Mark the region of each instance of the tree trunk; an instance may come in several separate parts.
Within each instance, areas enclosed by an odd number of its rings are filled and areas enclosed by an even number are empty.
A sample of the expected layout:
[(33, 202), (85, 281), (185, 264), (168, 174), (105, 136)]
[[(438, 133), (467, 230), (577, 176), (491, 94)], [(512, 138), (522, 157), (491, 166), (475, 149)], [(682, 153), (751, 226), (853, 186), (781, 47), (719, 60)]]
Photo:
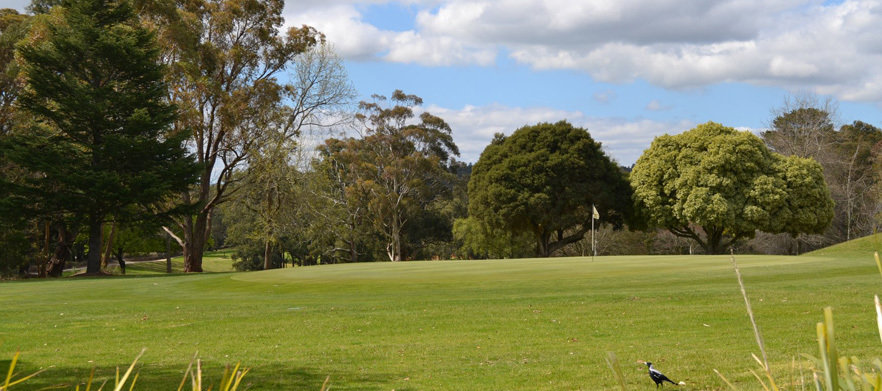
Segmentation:
[(350, 258), (349, 263), (354, 263), (358, 262), (358, 254), (355, 241), (350, 241), (349, 244), (349, 252)]
[(171, 252), (171, 235), (167, 233), (166, 236), (166, 271), (169, 275), (172, 271)]
[(111, 230), (106, 243), (104, 243), (104, 249), (102, 257), (101, 265), (102, 269), (106, 268), (108, 261), (111, 257), (117, 231), (117, 224), (115, 220), (111, 224)]
[(184, 250), (185, 254), (184, 265), (184, 273), (197, 272), (203, 272), (202, 264), (202, 260), (204, 252), (204, 248), (207, 241), (206, 235), (208, 234), (207, 227), (208, 217), (208, 212), (202, 211), (197, 215), (194, 223), (189, 227), (189, 231), (185, 235), (185, 243)]
[(550, 235), (546, 242), (545, 249), (547, 254), (543, 257), (549, 257), (557, 251), (562, 249), (570, 244), (575, 243), (583, 239), (588, 232), (588, 228), (582, 225), (582, 228), (568, 236), (564, 236), (564, 231), (557, 231), (557, 240), (553, 242), (550, 241)]
[(265, 240), (264, 262), (264, 270), (269, 270), (271, 267), (271, 245), (269, 240)]
[(396, 262), (401, 261), (401, 226), (399, 218), (396, 213), (394, 214), (392, 220), (391, 234), (390, 243), (387, 244), (387, 255), (392, 262)]
[(706, 229), (705, 230), (707, 237), (705, 248), (705, 252), (710, 255), (724, 254), (728, 247), (733, 244), (738, 238), (733, 236), (729, 241), (724, 241), (723, 229)]
[(69, 231), (64, 223), (56, 223), (57, 239), (53, 255), (49, 260), (47, 267), (46, 274), (51, 277), (61, 277), (64, 268), (67, 261), (70, 260), (72, 253), (72, 245), (75, 235)]
[(116, 258), (121, 271), (121, 274), (125, 275), (126, 273), (126, 265), (124, 259), (124, 250), (121, 246), (117, 250), (116, 254)]
[(89, 220), (89, 251), (87, 257), (87, 274), (99, 274), (101, 271), (101, 255), (102, 233), (102, 219), (98, 216), (92, 215)]
[(47, 277), (47, 271), (48, 263), (51, 257), (50, 254), (50, 222), (46, 221), (44, 224), (43, 233), (44, 233), (43, 242), (43, 249), (41, 253), (38, 269), (38, 275), (42, 278)]
[(537, 244), (537, 257), (547, 257), (550, 255), (549, 251), (550, 233), (546, 232), (540, 227), (536, 230)]

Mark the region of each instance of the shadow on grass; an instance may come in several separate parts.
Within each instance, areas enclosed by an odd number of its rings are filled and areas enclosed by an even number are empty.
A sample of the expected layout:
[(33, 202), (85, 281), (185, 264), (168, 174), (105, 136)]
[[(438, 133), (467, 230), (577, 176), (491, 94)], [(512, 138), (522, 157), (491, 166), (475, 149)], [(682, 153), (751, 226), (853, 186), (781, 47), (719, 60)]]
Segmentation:
[[(315, 368), (290, 367), (281, 365), (265, 365), (257, 367), (247, 367), (243, 362), (243, 366), (250, 369), (243, 380), (244, 390), (320, 390), (325, 379), (329, 377), (329, 388), (333, 390), (362, 390), (371, 391), (388, 390), (394, 388), (401, 391), (407, 391), (409, 388), (393, 387), (403, 376), (399, 374), (377, 373), (359, 369), (348, 371), (344, 369), (334, 370), (328, 373)], [(52, 367), (37, 376), (12, 388), (17, 391), (54, 389), (73, 390), (79, 383), (81, 390), (89, 377), (92, 367)], [(176, 390), (183, 378), (186, 366), (180, 368), (138, 363), (136, 367), (139, 377), (133, 390)], [(203, 390), (218, 388), (224, 370), (222, 366), (209, 363), (203, 369)], [(96, 389), (107, 380), (106, 389), (112, 389), (116, 366), (97, 367), (91, 389)], [(0, 364), (0, 370), (7, 370), (10, 360), (2, 360)], [(119, 369), (122, 374), (131, 363), (119, 363)], [(16, 372), (22, 367), (33, 368), (32, 364), (19, 362)], [(192, 391), (188, 378), (183, 390)]]

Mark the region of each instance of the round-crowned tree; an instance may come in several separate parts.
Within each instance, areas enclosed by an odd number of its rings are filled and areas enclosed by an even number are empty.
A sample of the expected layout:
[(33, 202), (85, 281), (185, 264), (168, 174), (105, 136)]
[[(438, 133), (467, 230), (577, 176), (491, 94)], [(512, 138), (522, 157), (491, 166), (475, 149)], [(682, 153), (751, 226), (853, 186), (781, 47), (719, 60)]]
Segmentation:
[(575, 127), (565, 121), (521, 127), (508, 137), (497, 134), (491, 144), (484, 150), (474, 168), (468, 185), (469, 211), (470, 216), (495, 229), (502, 229), (514, 233), (530, 233), (536, 239), (536, 255), (546, 257), (583, 237), (591, 229), (593, 204), (606, 221), (621, 226), (631, 215), (631, 191), (624, 172), (602, 151), (600, 143), (592, 139), (587, 130)]
[(822, 167), (812, 159), (793, 156), (786, 157), (770, 151), (759, 138), (747, 131), (739, 131), (710, 121), (678, 135), (665, 135), (657, 137), (636, 163), (630, 177), (637, 206), (646, 216), (650, 224), (667, 229), (675, 235), (693, 239), (709, 254), (720, 253), (737, 240), (752, 237), (757, 230), (773, 233), (821, 233), (829, 225), (833, 215), (833, 202), (823, 177)]

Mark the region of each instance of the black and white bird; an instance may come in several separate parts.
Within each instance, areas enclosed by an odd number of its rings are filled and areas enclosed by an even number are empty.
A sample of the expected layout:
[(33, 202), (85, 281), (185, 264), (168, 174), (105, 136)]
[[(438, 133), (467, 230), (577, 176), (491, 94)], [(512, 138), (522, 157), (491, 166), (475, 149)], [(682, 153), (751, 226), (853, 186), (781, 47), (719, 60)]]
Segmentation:
[(681, 382), (678, 384), (673, 381), (659, 371), (654, 368), (651, 362), (645, 362), (648, 368), (648, 372), (650, 377), (655, 383), (657, 388), (661, 385), (666, 381), (672, 384), (677, 385), (682, 385), (686, 383)]

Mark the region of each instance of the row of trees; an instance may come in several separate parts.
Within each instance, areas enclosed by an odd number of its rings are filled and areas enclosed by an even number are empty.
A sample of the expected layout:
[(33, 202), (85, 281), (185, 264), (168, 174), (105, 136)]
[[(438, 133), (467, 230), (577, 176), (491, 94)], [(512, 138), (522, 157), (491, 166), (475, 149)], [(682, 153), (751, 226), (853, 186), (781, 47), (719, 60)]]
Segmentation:
[[(399, 261), (407, 258), (431, 256), (432, 243), (450, 243), (451, 220), (456, 213), (455, 194), (465, 179), (457, 173), (466, 167), (454, 160), (459, 151), (452, 140), (450, 127), (440, 118), (425, 112), (417, 116), (413, 109), (423, 103), (419, 97), (396, 91), (389, 97), (375, 95), (371, 102), (361, 102), (353, 120), (359, 136), (329, 138), (317, 147), (318, 154), (291, 160), (286, 165), (272, 164), (286, 189), (276, 188), (270, 193), (264, 189), (230, 203), (222, 209), (224, 220), (228, 222), (230, 243), (238, 246), (241, 268), (272, 267), (286, 261), (286, 256), (301, 264), (324, 262), (356, 262), (362, 260), (385, 259)], [(255, 180), (259, 174), (252, 171), (247, 180)], [(278, 194), (278, 198), (270, 201), (270, 194)], [(262, 246), (262, 255), (256, 252)]]
[(442, 118), (418, 110), (422, 99), (396, 90), (389, 98), (378, 95), (349, 111), (354, 95), (342, 64), (317, 31), (306, 26), (280, 33), (282, 0), (138, 0), (40, 0), (31, 5), (32, 16), (0, 10), (0, 182), (0, 263), (9, 269), (35, 262), (46, 273), (57, 274), (69, 259), (87, 253), (88, 272), (98, 272), (113, 244), (163, 251), (162, 240), (133, 241), (137, 236), (159, 239), (158, 230), (176, 242), (185, 256), (185, 271), (200, 272), (203, 251), (212, 244), (236, 245), (241, 269), (270, 268), (285, 262), (310, 263), (422, 258), (546, 256), (583, 253), (594, 207), (603, 217), (601, 253), (651, 252), (683, 245), (658, 230), (693, 241), (709, 254), (764, 234), (763, 243), (782, 243), (770, 252), (793, 252), (871, 233), (880, 201), (872, 190), (881, 182), (877, 165), (882, 131), (861, 121), (835, 129), (831, 107), (804, 100), (781, 111), (761, 138), (710, 122), (680, 135), (658, 137), (630, 172), (612, 161), (587, 131), (563, 121), (522, 127), (509, 136), (497, 135), (474, 166), (459, 163), (450, 127)]
[[(497, 135), (474, 166), (455, 175), (456, 163), (440, 166), (446, 170), (424, 172), (439, 183), (447, 183), (448, 193), (435, 191), (435, 198), (421, 198), (419, 205), (439, 205), (443, 207), (402, 210), (402, 222), (429, 215), (440, 217), (433, 226), (428, 219), (404, 231), (435, 227), (440, 234), (452, 226), (453, 238), (436, 237), (448, 245), (432, 247), (434, 253), (419, 252), (429, 247), (414, 239), (401, 254), (424, 258), (457, 254), (464, 257), (507, 257), (587, 254), (585, 235), (590, 226), (592, 205), (602, 212), (603, 220), (601, 253), (692, 252), (719, 253), (734, 245), (745, 251), (793, 254), (873, 233), (878, 219), (882, 130), (860, 121), (833, 128), (834, 111), (807, 99), (778, 113), (768, 130), (758, 136), (714, 123), (704, 124), (682, 134), (658, 137), (630, 171), (617, 166), (586, 131), (565, 122), (522, 127), (509, 136)], [(350, 233), (358, 232), (359, 210), (374, 218), (375, 234), (395, 224), (381, 222), (384, 211), (368, 207), (375, 194), (344, 180), (349, 169), (331, 150), (357, 154), (359, 140), (349, 139), (349, 144), (329, 139), (319, 164), (336, 168), (323, 178), (336, 177), (340, 196), (335, 205), (350, 205), (349, 224), (343, 219), (333, 226), (348, 227)], [(360, 260), (358, 248), (369, 248), (371, 233), (361, 233), (362, 241), (342, 240), (351, 255), (346, 261)], [(383, 172), (372, 165), (375, 158), (364, 154), (350, 160), (371, 167), (371, 172)], [(322, 221), (321, 214), (308, 220)]]
[[(324, 125), (332, 110), (352, 96), (340, 65), (323, 43), (321, 34), (307, 26), (281, 33), (283, 1), (243, 0), (118, 1), (114, 0), (35, 0), (29, 16), (7, 9), (0, 12), (0, 61), (2, 90), (0, 163), (3, 167), (0, 206), (4, 264), (10, 266), (36, 257), (44, 270), (60, 271), (83, 227), (87, 227), (88, 271), (97, 273), (102, 245), (119, 226), (160, 226), (178, 242), (186, 256), (186, 271), (201, 271), (201, 257), (210, 236), (212, 212), (243, 189), (240, 171), (259, 160), (266, 146), (280, 139), (291, 140), (304, 128)], [(278, 77), (298, 63), (293, 83), (282, 83)]]

